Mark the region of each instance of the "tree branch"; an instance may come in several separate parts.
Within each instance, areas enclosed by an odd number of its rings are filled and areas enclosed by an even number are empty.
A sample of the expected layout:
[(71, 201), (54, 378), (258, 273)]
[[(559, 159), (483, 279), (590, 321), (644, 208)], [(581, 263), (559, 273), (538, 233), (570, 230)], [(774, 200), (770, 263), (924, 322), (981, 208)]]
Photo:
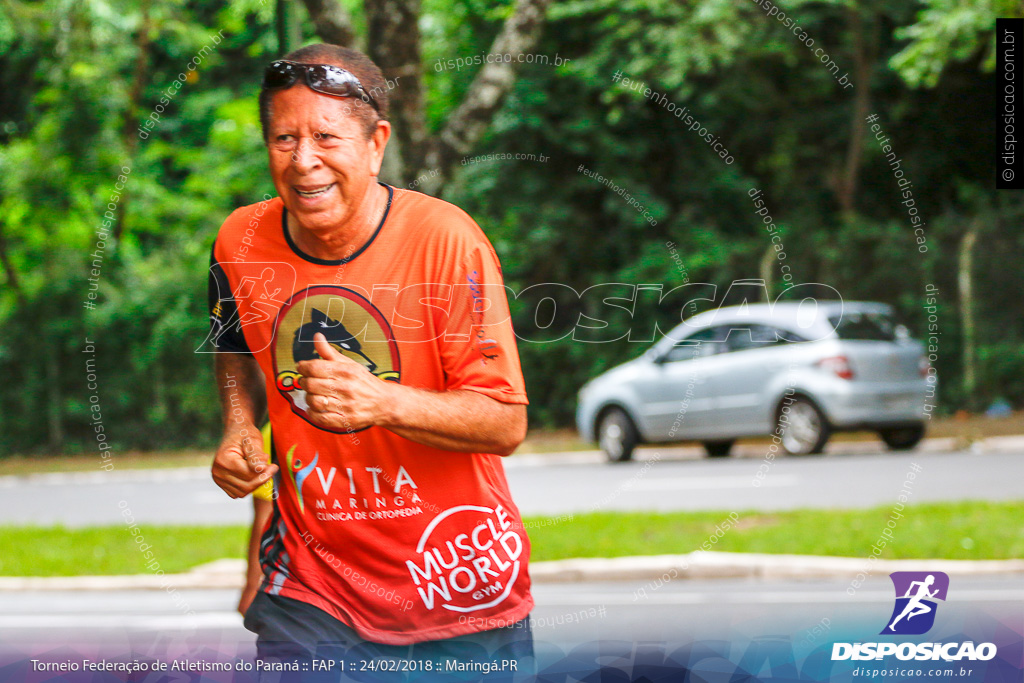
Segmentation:
[[(464, 99), (450, 117), (440, 135), (432, 138), (427, 134), (423, 92), (419, 26), (420, 0), (364, 0), (368, 26), (368, 54), (380, 67), (386, 78), (397, 84), (390, 92), (391, 119), (394, 125), (394, 134), (401, 160), (400, 167), (390, 172), (397, 184), (405, 184), (422, 173), (429, 173), (428, 179), (417, 188), (427, 193), (439, 194), (459, 157), (469, 152), (483, 136), (514, 84), (519, 65), (518, 58), (532, 50), (540, 39), (549, 0), (517, 0), (514, 10), (491, 45), (490, 54), (510, 54), (506, 61), (485, 64), (474, 78)], [(356, 40), (349, 17), (336, 0), (303, 0), (321, 39), (336, 44), (349, 45)]]
[(0, 263), (6, 276), (7, 282), (7, 287), (14, 293), (19, 305), (23, 308), (27, 305), (27, 299), (21, 284), (17, 270), (10, 258), (8, 244), (3, 231), (5, 227), (0, 223)]
[(426, 183), (425, 192), (440, 189), (448, 178), (457, 158), (469, 152), (485, 133), (515, 82), (519, 56), (533, 49), (540, 39), (548, 6), (552, 0), (517, 0), (515, 9), (492, 44), (489, 53), (494, 54), (510, 54), (509, 61), (486, 63), (476, 75), (463, 101), (448, 119), (444, 128), (438, 137), (430, 141), (424, 164), (419, 168), (423, 171), (437, 170), (438, 174)]

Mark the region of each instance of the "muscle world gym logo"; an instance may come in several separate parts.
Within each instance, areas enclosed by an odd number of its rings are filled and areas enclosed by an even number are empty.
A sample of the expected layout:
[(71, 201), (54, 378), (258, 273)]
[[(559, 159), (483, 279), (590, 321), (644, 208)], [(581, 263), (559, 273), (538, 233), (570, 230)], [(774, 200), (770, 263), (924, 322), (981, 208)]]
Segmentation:
[[(949, 587), (949, 577), (945, 573), (933, 571), (929, 572), (895, 572), (890, 575), (895, 591), (895, 605), (880, 635), (910, 636), (926, 634), (934, 625), (939, 601), (945, 602)], [(987, 661), (995, 657), (997, 649), (993, 643), (955, 642), (934, 642), (882, 642), (834, 643), (831, 657), (832, 661), (845, 660), (880, 660), (893, 655), (899, 660)]]
[(424, 531), (416, 547), (416, 558), (405, 561), (413, 582), (425, 607), (430, 611), (439, 607), (453, 612), (468, 613), (495, 607), (507, 599), (522, 574), (525, 544), (508, 512), (500, 504), (494, 508), (474, 505), (461, 505), (447, 509), (434, 518)]

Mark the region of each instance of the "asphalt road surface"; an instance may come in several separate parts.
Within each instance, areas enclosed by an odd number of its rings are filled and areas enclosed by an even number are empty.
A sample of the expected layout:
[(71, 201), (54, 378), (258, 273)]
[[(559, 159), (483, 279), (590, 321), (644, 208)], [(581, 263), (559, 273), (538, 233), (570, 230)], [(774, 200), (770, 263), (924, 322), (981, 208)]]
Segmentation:
[[(713, 460), (697, 456), (692, 448), (644, 449), (636, 462), (612, 465), (603, 463), (598, 453), (575, 453), (556, 456), (513, 456), (507, 460), (507, 474), (515, 499), (524, 515), (553, 515), (601, 510), (778, 510), (800, 508), (855, 508), (892, 503), (909, 480), (910, 502), (969, 500), (1010, 500), (1024, 498), (1024, 447), (996, 452), (928, 451), (894, 454), (880, 451), (874, 444), (842, 444), (842, 452), (812, 457), (781, 457), (765, 461), (763, 447), (745, 446), (736, 457)], [(206, 468), (170, 470), (144, 470), (0, 477), (0, 524), (66, 525), (70, 527), (121, 524), (125, 508), (141, 524), (244, 524), (250, 520), (251, 502), (231, 500), (214, 485)]]
[[(575, 645), (601, 640), (635, 642), (634, 653), (644, 648), (665, 650), (696, 641), (727, 641), (738, 647), (756, 638), (782, 638), (800, 659), (829, 640), (874, 641), (893, 609), (893, 590), (887, 576), (873, 576), (853, 595), (848, 594), (849, 581), (837, 579), (767, 581), (758, 579), (638, 581), (536, 585), (533, 589), (537, 604), (532, 616), (537, 649), (566, 652)], [(176, 602), (163, 590), (114, 592), (44, 592), (0, 593), (0, 663), (37, 655), (55, 658), (73, 653), (90, 656), (162, 656), (169, 651), (218, 662), (253, 656), (253, 638), (232, 608), (238, 596), (234, 590), (183, 591)], [(941, 605), (928, 639), (976, 637), (1018, 638), (1024, 631), (1024, 585), (1017, 575), (953, 578), (947, 601)]]

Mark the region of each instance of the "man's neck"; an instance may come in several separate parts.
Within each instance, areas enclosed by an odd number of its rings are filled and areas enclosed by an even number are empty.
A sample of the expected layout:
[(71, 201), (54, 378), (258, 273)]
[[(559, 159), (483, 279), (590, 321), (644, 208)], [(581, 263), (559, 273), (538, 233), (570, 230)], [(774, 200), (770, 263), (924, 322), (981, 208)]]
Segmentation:
[(320, 234), (304, 229), (292, 218), (291, 214), (286, 214), (286, 227), (293, 242), (302, 252), (318, 259), (333, 261), (342, 260), (350, 257), (366, 243), (379, 225), (389, 194), (387, 188), (377, 183), (373, 183), (357, 211), (342, 227), (325, 234)]

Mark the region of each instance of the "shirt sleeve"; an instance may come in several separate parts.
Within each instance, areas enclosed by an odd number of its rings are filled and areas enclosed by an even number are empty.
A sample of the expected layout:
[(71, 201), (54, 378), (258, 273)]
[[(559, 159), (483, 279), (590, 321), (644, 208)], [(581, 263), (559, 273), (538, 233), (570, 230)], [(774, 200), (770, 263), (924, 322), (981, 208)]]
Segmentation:
[(211, 250), (208, 286), (208, 303), (210, 315), (210, 332), (208, 339), (217, 352), (241, 353), (252, 355), (242, 332), (240, 318), (227, 275)]
[(452, 280), (451, 301), (445, 332), (441, 337), (441, 357), (448, 389), (472, 390), (506, 403), (524, 404), (528, 403), (514, 332), (512, 327), (507, 296), (497, 256), (488, 243), (482, 243), (472, 248), (463, 259)]

